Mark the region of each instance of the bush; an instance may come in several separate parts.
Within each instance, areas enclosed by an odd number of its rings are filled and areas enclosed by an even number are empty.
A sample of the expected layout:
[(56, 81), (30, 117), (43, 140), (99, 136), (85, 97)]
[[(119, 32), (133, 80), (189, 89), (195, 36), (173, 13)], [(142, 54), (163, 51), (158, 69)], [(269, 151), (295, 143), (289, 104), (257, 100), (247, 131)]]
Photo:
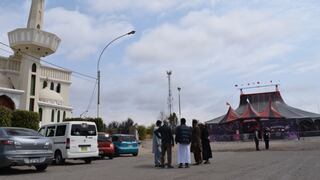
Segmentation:
[(104, 132), (105, 130), (105, 126), (102, 119), (100, 118), (70, 118), (63, 120), (66, 121), (85, 121), (94, 122), (96, 124), (98, 132)]
[(0, 127), (7, 127), (11, 126), (11, 121), (12, 113), (11, 115), (12, 111), (11, 110), (3, 106), (0, 106)]
[(152, 138), (153, 135), (153, 133), (155, 126), (155, 124), (150, 125), (149, 128), (148, 126), (146, 132), (148, 136), (149, 134)]
[(13, 111), (12, 114), (11, 125), (14, 127), (20, 127), (32, 129), (37, 130), (39, 129), (39, 114), (35, 112), (22, 110), (15, 110), (17, 111)]
[(139, 125), (138, 128), (139, 140), (145, 140), (146, 139), (147, 131), (146, 127), (142, 125)]

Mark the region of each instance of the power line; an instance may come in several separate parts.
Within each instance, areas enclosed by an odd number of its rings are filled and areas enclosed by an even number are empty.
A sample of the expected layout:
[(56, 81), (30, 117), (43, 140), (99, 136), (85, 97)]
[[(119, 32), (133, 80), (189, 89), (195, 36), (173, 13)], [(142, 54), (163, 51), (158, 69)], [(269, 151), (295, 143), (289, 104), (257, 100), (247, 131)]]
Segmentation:
[[(2, 42), (0, 40), (0, 44), (1, 44), (7, 47), (11, 48), (16, 51), (17, 51), (22, 54), (26, 55), (30, 57), (44, 62), (51, 65), (67, 71), (70, 71), (71, 72), (87, 78), (94, 79), (95, 79), (97, 78), (89, 75), (88, 75), (72, 70), (68, 69), (63, 67), (47, 61), (46, 60), (42, 60), (39, 58), (24, 52), (19, 51)], [(11, 54), (12, 52), (6, 50), (1, 48), (3, 50), (6, 52), (9, 52)]]

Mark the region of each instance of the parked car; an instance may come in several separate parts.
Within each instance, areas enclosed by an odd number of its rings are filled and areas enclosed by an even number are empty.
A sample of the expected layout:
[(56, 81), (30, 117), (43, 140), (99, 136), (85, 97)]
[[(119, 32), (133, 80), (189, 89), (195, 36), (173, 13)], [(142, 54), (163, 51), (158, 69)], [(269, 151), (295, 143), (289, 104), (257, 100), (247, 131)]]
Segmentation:
[(112, 141), (115, 146), (115, 152), (116, 156), (119, 156), (121, 154), (132, 154), (133, 156), (137, 156), (139, 151), (138, 143), (133, 135), (125, 134), (113, 134), (112, 137)]
[(64, 164), (66, 159), (80, 159), (84, 160), (87, 164), (91, 163), (91, 162), (94, 157), (98, 157), (98, 152), (99, 154), (98, 148), (97, 137), (97, 129), (95, 123), (91, 122), (81, 121), (72, 121), (66, 122), (61, 123), (51, 124), (43, 126), (39, 129), (39, 133), (53, 140), (54, 163), (59, 164)]
[(115, 153), (114, 143), (113, 145), (111, 137), (109, 134), (103, 132), (99, 132), (98, 135), (98, 143), (99, 155), (102, 157), (108, 156), (110, 160), (111, 159), (112, 159)]
[(42, 136), (37, 132), (33, 130), (24, 128), (8, 127), (0, 127), (0, 168), (7, 168), (13, 166), (24, 166), (22, 165), (34, 166), (39, 171), (44, 171), (47, 167), (52, 161), (53, 157), (52, 145), (53, 145), (52, 141), (48, 138)]

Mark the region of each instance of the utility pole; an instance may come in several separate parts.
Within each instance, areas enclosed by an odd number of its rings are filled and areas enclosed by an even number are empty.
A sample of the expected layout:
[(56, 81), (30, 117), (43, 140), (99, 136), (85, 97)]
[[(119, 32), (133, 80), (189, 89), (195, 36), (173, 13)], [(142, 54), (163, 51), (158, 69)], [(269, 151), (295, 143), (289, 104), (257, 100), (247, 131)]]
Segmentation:
[(167, 71), (168, 83), (168, 102), (166, 103), (168, 103), (169, 117), (172, 113), (172, 100), (171, 85), (171, 79), (172, 71)]

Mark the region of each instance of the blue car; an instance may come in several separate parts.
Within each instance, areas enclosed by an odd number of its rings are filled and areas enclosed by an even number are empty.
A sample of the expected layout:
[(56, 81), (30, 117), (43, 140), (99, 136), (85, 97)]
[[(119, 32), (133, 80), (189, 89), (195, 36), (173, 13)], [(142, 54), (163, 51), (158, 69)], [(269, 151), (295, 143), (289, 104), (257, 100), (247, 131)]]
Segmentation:
[(133, 135), (125, 134), (113, 134), (112, 136), (112, 140), (115, 147), (115, 155), (118, 156), (121, 154), (132, 154), (133, 156), (137, 156), (139, 151), (138, 143)]

